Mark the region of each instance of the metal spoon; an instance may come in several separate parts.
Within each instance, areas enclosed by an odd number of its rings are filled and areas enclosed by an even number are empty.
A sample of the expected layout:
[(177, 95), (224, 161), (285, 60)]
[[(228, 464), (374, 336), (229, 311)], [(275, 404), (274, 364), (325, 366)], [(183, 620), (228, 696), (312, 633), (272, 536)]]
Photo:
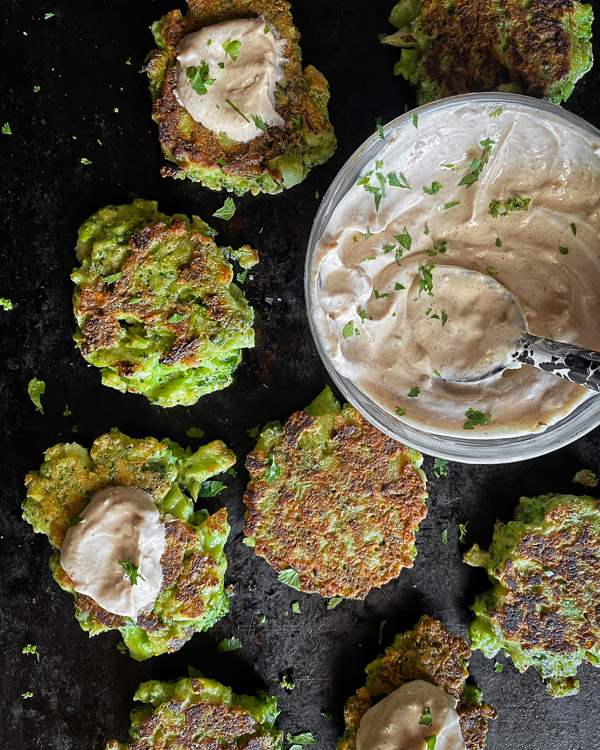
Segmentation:
[[(461, 282), (472, 277), (473, 282), (481, 283), (482, 277), (491, 289), (504, 297), (511, 307), (512, 318), (517, 329), (523, 333), (515, 339), (515, 349), (509, 357), (514, 361), (529, 365), (600, 393), (600, 352), (591, 350), (571, 344), (533, 335), (527, 331), (526, 317), (517, 299), (498, 281), (477, 272), (459, 268), (444, 267), (444, 274), (451, 276), (456, 273), (461, 275)], [(505, 362), (492, 363), (488, 371), (478, 372), (471, 377), (445, 378), (457, 382), (478, 382), (497, 374), (511, 366)]]

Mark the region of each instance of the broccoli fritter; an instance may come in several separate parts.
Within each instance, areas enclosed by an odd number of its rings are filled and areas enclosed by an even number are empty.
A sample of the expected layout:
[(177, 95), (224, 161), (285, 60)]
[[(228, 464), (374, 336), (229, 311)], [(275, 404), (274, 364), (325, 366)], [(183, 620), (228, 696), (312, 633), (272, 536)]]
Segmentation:
[(459, 715), (461, 731), (468, 750), (480, 750), (485, 746), (489, 720), (496, 717), (497, 711), (483, 701), (481, 690), (465, 683), (468, 677), (468, 661), (471, 655), (467, 641), (453, 634), (440, 622), (424, 615), (412, 630), (399, 634), (385, 652), (366, 667), (367, 682), (346, 703), (344, 710), (346, 729), (337, 746), (337, 750), (355, 750), (357, 734), (361, 719), (377, 700), (392, 693), (404, 684), (416, 680), (423, 680), (441, 688), (458, 700), (456, 710)]
[[(32, 525), (35, 532), (45, 534), (56, 551), (51, 558), (50, 564), (55, 580), (75, 597), (75, 614), (82, 628), (92, 636), (110, 629), (119, 629), (132, 657), (139, 660), (178, 649), (196, 633), (208, 629), (228, 611), (228, 597), (224, 589), (224, 575), (227, 564), (223, 549), (229, 533), (226, 509), (221, 509), (212, 515), (205, 510), (194, 510), (194, 501), (203, 494), (203, 483), (214, 475), (224, 471), (235, 463), (235, 454), (217, 439), (193, 452), (167, 439), (159, 441), (154, 438), (133, 439), (114, 429), (95, 440), (90, 453), (80, 444), (58, 444), (47, 450), (40, 470), (29, 473), (26, 478), (27, 495), (23, 505), (23, 518)], [(71, 580), (60, 564), (60, 550), (71, 519), (78, 517), (96, 491), (107, 486), (136, 486), (149, 493), (165, 520), (166, 546), (161, 558), (163, 584), (152, 610), (142, 610), (136, 621), (104, 610), (92, 598), (75, 592)]]
[(491, 659), (501, 648), (510, 656), (517, 669), (523, 673), (532, 665), (540, 674), (548, 692), (555, 697), (576, 693), (580, 684), (575, 678), (578, 666), (584, 661), (600, 667), (600, 608), (597, 603), (600, 586), (600, 516), (597, 500), (587, 496), (549, 494), (535, 498), (522, 497), (515, 513), (515, 520), (505, 524), (497, 522), (489, 552), (484, 552), (476, 544), (463, 557), (469, 565), (486, 568), (494, 587), (476, 598), (473, 608), (476, 618), (470, 629), (471, 644)]
[(419, 468), (422, 456), (387, 437), (372, 426), (349, 404), (339, 405), (328, 386), (306, 409), (293, 414), (285, 423), (271, 422), (264, 427), (253, 452), (247, 456), (246, 465), (251, 477), (244, 499), (247, 509), (244, 533), (255, 540), (255, 552), (266, 559), (276, 571), (299, 585), (300, 590), (328, 597), (364, 598), (373, 587), (380, 586), (399, 575), (403, 567), (411, 567), (416, 554), (415, 532), (426, 515), (425, 475)]
[(197, 670), (190, 670), (195, 676), (167, 682), (153, 681), (141, 683), (133, 699), (146, 704), (131, 711), (130, 739), (125, 744), (111, 739), (104, 750), (165, 750), (169, 748), (210, 749), (245, 750), (280, 750), (282, 746), (282, 733), (275, 728), (274, 723), (279, 713), (276, 699), (262, 692), (254, 696), (233, 694), (231, 689), (214, 680), (203, 677)]
[(394, 72), (417, 86), (417, 102), (421, 104), (444, 97), (471, 92), (497, 90), (524, 94), (549, 100), (557, 104), (571, 96), (575, 84), (593, 65), (591, 40), (593, 13), (592, 6), (572, 0), (400, 0), (392, 10), (390, 21), (399, 31), (383, 38), (383, 43), (403, 48)]
[(203, 395), (225, 387), (231, 383), (233, 372), (241, 360), (241, 349), (254, 346), (253, 313), (242, 292), (232, 281), (233, 271), (226, 255), (237, 257), (241, 266), (250, 267), (257, 262), (257, 254), (246, 245), (236, 251), (218, 247), (214, 241), (215, 232), (198, 217), (167, 216), (158, 212), (156, 202), (137, 199), (131, 205), (105, 206), (80, 226), (76, 253), (81, 266), (74, 270), (71, 277), (75, 283), (73, 305), (78, 326), (75, 340), (85, 359), (101, 369), (103, 384), (118, 390), (144, 394), (152, 403), (165, 407), (193, 404)]
[[(240, 195), (248, 191), (255, 195), (261, 192), (274, 194), (302, 182), (311, 168), (327, 161), (335, 151), (336, 140), (328, 115), (329, 88), (325, 77), (311, 65), (302, 69), (300, 34), (293, 23), (289, 2), (283, 0), (188, 0), (189, 12), (185, 16), (178, 10), (171, 11), (151, 27), (158, 49), (151, 52), (146, 61), (145, 68), (149, 76), (153, 104), (153, 117), (159, 128), (159, 139), (165, 157), (178, 166), (163, 166), (162, 175), (181, 179), (188, 178), (214, 190), (226, 189)], [(271, 32), (286, 42), (283, 77), (275, 86), (275, 108), (284, 121), (283, 125), (268, 125), (265, 132), (248, 143), (234, 142), (223, 133), (215, 133), (194, 120), (176, 97), (176, 49), (184, 37), (205, 27), (237, 19), (257, 16), (263, 17)]]

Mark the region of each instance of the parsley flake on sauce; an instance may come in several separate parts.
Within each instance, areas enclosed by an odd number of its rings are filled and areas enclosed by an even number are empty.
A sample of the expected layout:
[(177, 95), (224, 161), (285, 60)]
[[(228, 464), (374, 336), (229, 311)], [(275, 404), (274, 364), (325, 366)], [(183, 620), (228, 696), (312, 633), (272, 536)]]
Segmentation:
[(571, 223), (570, 225), (573, 235), (576, 236), (577, 234), (577, 227), (575, 223)]
[(424, 711), (420, 718), (419, 725), (432, 726), (432, 716), (430, 707), (427, 707)]
[(226, 103), (239, 115), (248, 123), (250, 124), (250, 120), (249, 119), (231, 100), (227, 99), (226, 98)]
[(559, 246), (559, 250), (562, 255), (566, 255), (570, 252), (569, 251), (568, 247), (564, 246)]
[(203, 59), (198, 66), (189, 66), (186, 70), (186, 76), (190, 81), (193, 90), (199, 95), (205, 95), (208, 91), (207, 86), (211, 85), (215, 82), (215, 78), (209, 78), (209, 66)]
[(481, 155), (473, 160), (466, 175), (462, 178), (458, 184), (460, 186), (465, 186), (468, 188), (477, 181), (485, 165), (488, 163), (492, 147), (495, 141), (487, 138), (479, 142), (483, 149)]
[(454, 206), (458, 205), (462, 202), (460, 201), (452, 201), (445, 204), (444, 205), (444, 210), (447, 210)]
[(223, 43), (222, 47), (225, 52), (225, 58), (228, 54), (235, 63), (240, 51), (241, 47), (241, 41), (228, 39), (225, 43)]
[(482, 412), (476, 411), (470, 408), (464, 413), (468, 420), (463, 424), (463, 428), (467, 430), (471, 430), (478, 426), (486, 426), (496, 414), (497, 410), (488, 415)]
[(389, 296), (389, 293), (381, 293), (377, 290), (374, 290), (374, 293), (375, 299), (381, 299), (385, 298)]
[(504, 201), (502, 199), (498, 199), (491, 202), (489, 206), (489, 214), (494, 218), (501, 216), (503, 217), (509, 215), (511, 212), (527, 210), (527, 208), (531, 202), (531, 198), (521, 198), (519, 195)]
[(394, 237), (399, 243), (402, 247), (408, 251), (411, 249), (412, 239), (405, 226), (402, 234), (396, 235)]
[(422, 278), (419, 285), (419, 290), (418, 294), (420, 296), (423, 291), (427, 291), (429, 296), (434, 296), (433, 291), (433, 277), (432, 272), (435, 267), (436, 266), (432, 263), (427, 266), (420, 264), (418, 271), (422, 274)]
[(381, 116), (379, 116), (375, 118), (376, 127), (380, 138), (384, 140), (385, 140), (385, 135), (382, 124), (382, 120)]
[(405, 176), (403, 173), (390, 172), (387, 176), (388, 181), (391, 186), (398, 187), (405, 189), (411, 189)]
[(413, 126), (418, 129), (418, 114), (416, 111), (413, 115), (413, 120), (412, 118)]
[(490, 119), (491, 118), (494, 118), (499, 117), (502, 113), (503, 112), (503, 108), (501, 107), (489, 114)]
[(119, 565), (125, 570), (125, 573), (129, 579), (132, 586), (134, 586), (138, 583), (138, 579), (144, 581), (146, 580), (139, 572), (138, 566), (130, 562), (124, 561), (119, 561)]
[(406, 288), (405, 286), (398, 282), (396, 282), (394, 287), (395, 291), (405, 290)]
[(278, 580), (294, 589), (299, 590), (300, 588), (300, 581), (298, 572), (291, 568), (289, 568), (281, 571), (278, 576)]
[(236, 206), (234, 201), (231, 197), (227, 197), (222, 207), (213, 213), (213, 217), (219, 218), (228, 221), (234, 216), (236, 210)]
[(253, 117), (253, 121), (256, 127), (261, 130), (265, 132), (267, 132), (267, 128), (264, 122), (260, 116), (257, 115)]
[(420, 394), (420, 389), (417, 385), (407, 394), (409, 398), (413, 398), (418, 397)]
[(398, 407), (395, 412), (396, 416), (398, 416), (400, 417), (405, 415), (406, 414), (406, 410), (400, 407)]
[(46, 386), (45, 382), (34, 377), (29, 382), (27, 388), (28, 395), (38, 411), (44, 416), (44, 410), (41, 401), (41, 396), (44, 394)]
[(425, 186), (424, 185), (423, 190), (426, 194), (431, 195), (437, 194), (439, 191), (443, 186), (443, 185), (436, 181), (433, 181), (431, 187), (427, 187)]
[(438, 735), (434, 734), (423, 738), (426, 744), (427, 750), (435, 750), (437, 740), (437, 736)]

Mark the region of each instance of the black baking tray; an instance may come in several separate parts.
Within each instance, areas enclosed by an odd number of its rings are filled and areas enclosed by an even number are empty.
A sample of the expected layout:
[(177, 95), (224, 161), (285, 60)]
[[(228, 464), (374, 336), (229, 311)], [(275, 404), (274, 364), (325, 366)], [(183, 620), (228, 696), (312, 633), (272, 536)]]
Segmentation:
[[(425, 611), (464, 636), (474, 595), (487, 585), (485, 573), (462, 565), (457, 524), (468, 522), (468, 543), (489, 544), (495, 519), (509, 520), (520, 495), (584, 490), (570, 481), (579, 468), (599, 469), (600, 434), (596, 431), (552, 455), (511, 465), (473, 466), (451, 464), (446, 477), (434, 478), (431, 456), (424, 461), (430, 482), (429, 514), (419, 530), (416, 566), (360, 602), (346, 601), (330, 612), (322, 598), (300, 594), (278, 582), (270, 566), (242, 544), (244, 457), (253, 444), (247, 430), (270, 419), (282, 419), (311, 401), (328, 380), (311, 339), (303, 301), (303, 262), (309, 231), (321, 197), (348, 156), (374, 129), (377, 115), (386, 122), (414, 105), (414, 91), (392, 72), (398, 51), (378, 44), (377, 34), (387, 30), (392, 0), (296, 0), (293, 9), (305, 59), (326, 74), (331, 86), (330, 114), (340, 143), (334, 157), (299, 186), (281, 195), (237, 198), (237, 213), (229, 223), (210, 218), (224, 197), (190, 183), (160, 178), (161, 159), (145, 76), (138, 72), (153, 41), (147, 27), (175, 5), (171, 0), (55, 0), (43, 3), (4, 0), (1, 122), (10, 122), (12, 136), (0, 135), (2, 191), (0, 293), (17, 303), (11, 313), (0, 312), (1, 347), (0, 392), (2, 457), (0, 530), (2, 631), (0, 746), (14, 750), (101, 750), (109, 737), (125, 740), (134, 690), (143, 679), (176, 679), (192, 664), (241, 693), (264, 689), (279, 697), (281, 727), (289, 732), (312, 731), (320, 748), (333, 749), (341, 729), (343, 702), (363, 682), (363, 668), (397, 632), (412, 626)], [(227, 580), (234, 588), (230, 613), (206, 634), (196, 635), (180, 652), (138, 663), (118, 651), (116, 631), (90, 640), (74, 619), (72, 598), (53, 582), (48, 566), (49, 544), (20, 518), (24, 475), (40, 465), (44, 449), (58, 442), (77, 440), (87, 445), (114, 425), (132, 436), (169, 437), (188, 445), (187, 428), (201, 425), (208, 439), (222, 438), (238, 453), (238, 475), (208, 507), (226, 506), (231, 519)], [(247, 242), (259, 248), (261, 261), (245, 283), (246, 294), (257, 311), (257, 346), (245, 355), (229, 389), (203, 397), (195, 407), (162, 410), (142, 398), (101, 387), (98, 369), (87, 366), (74, 347), (70, 279), (77, 228), (88, 215), (106, 203), (126, 202), (134, 196), (157, 199), (162, 212), (198, 213), (218, 229), (221, 242), (237, 245)], [(489, 747), (505, 750), (588, 750), (600, 747), (597, 705), (600, 698), (600, 669), (580, 668), (581, 691), (578, 696), (551, 700), (534, 671), (520, 676), (505, 658), (503, 672), (495, 672), (493, 662), (474, 653), (471, 674), (500, 714), (489, 732)], [(600, 67), (580, 81), (566, 108), (600, 126)], [(42, 417), (27, 397), (27, 383), (34, 375), (47, 383)], [(240, 637), (243, 649), (221, 654), (215, 647), (224, 636)], [(37, 644), (41, 660), (20, 653), (27, 642)], [(279, 684), (284, 673), (294, 680), (296, 688), (288, 693)], [(300, 601), (301, 614), (292, 613), (291, 601)], [(442, 531), (448, 528), (448, 545), (442, 543)], [(62, 416), (67, 402), (73, 416)]]

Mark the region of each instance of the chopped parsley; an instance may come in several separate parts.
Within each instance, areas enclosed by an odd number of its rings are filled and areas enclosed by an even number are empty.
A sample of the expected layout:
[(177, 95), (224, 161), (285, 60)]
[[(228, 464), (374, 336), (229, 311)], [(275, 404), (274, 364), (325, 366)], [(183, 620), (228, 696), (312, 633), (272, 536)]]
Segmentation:
[(395, 291), (398, 291), (406, 289), (406, 287), (400, 283), (398, 282), (396, 282), (394, 287)]
[(502, 114), (503, 110), (503, 108), (501, 107), (489, 114), (489, 117), (492, 118), (498, 117)]
[(477, 181), (485, 165), (488, 163), (492, 147), (492, 145), (496, 142), (488, 138), (480, 141), (480, 144), (483, 148), (481, 155), (473, 160), (466, 175), (462, 178), (458, 184), (460, 186), (465, 186), (468, 188)]
[(383, 632), (385, 627), (387, 623), (387, 620), (382, 620), (380, 623), (378, 638), (378, 644), (381, 645), (383, 638)]
[(195, 427), (191, 427), (186, 431), (186, 435), (191, 438), (201, 438), (204, 436), (205, 432), (201, 428)]
[(393, 251), (395, 247), (395, 243), (394, 245), (384, 245), (382, 249), (383, 249), (384, 253), (389, 253)]
[(124, 561), (119, 561), (119, 565), (125, 570), (125, 573), (129, 579), (131, 585), (134, 586), (138, 583), (138, 579), (144, 581), (146, 580), (139, 572), (138, 566), (130, 562)]
[(296, 735), (287, 734), (287, 743), (295, 743), (298, 745), (309, 745), (316, 744), (316, 740), (311, 732), (303, 732)]
[(437, 477), (446, 476), (448, 472), (448, 460), (436, 457), (433, 464), (434, 470), (434, 475)]
[(225, 158), (223, 157), (219, 157), (217, 161), (217, 163), (221, 166), (226, 166), (227, 164), (227, 162)]
[(291, 568), (289, 568), (281, 571), (278, 576), (278, 581), (279, 581), (297, 590), (301, 589), (300, 588), (300, 581), (298, 572)]
[(577, 234), (577, 227), (575, 223), (571, 223), (570, 225), (573, 235), (576, 236)]
[(431, 195), (437, 194), (439, 191), (443, 186), (439, 182), (435, 181), (433, 181), (430, 188), (425, 186), (424, 185), (423, 190), (426, 194)]
[(190, 81), (193, 90), (199, 95), (205, 95), (208, 91), (207, 87), (211, 85), (215, 82), (215, 78), (209, 78), (209, 65), (203, 60), (201, 60), (199, 65), (187, 67), (186, 72), (186, 76)]
[(300, 602), (298, 601), (293, 601), (291, 605), (292, 612), (297, 613), (297, 614), (301, 613)]
[(382, 124), (382, 118), (379, 116), (375, 118), (376, 127), (380, 138), (384, 140), (385, 140), (385, 136)]
[(295, 688), (295, 684), (293, 680), (291, 680), (288, 676), (284, 674), (281, 678), (280, 681), (280, 686), (285, 689), (290, 691), (294, 689)]
[(44, 416), (44, 410), (41, 401), (41, 396), (44, 394), (46, 386), (45, 382), (34, 377), (29, 382), (27, 388), (28, 395), (38, 411)]
[(264, 122), (260, 116), (257, 115), (253, 117), (253, 121), (256, 127), (261, 130), (265, 132), (267, 132), (267, 128)]
[(332, 597), (327, 604), (327, 608), (328, 610), (332, 610), (338, 606), (343, 600), (343, 597)]
[(107, 284), (113, 283), (115, 281), (121, 277), (122, 273), (123, 272), (119, 272), (112, 274), (102, 278), (102, 281)]
[(128, 304), (136, 304), (142, 301), (142, 297), (134, 297), (136, 298), (131, 298), (128, 302)]
[(5, 297), (0, 297), (0, 307), (4, 309), (5, 311), (9, 311), (13, 309), (14, 305), (13, 305), (12, 301)]
[(227, 197), (222, 207), (213, 213), (213, 217), (219, 218), (228, 221), (234, 216), (236, 210), (236, 206), (234, 201), (231, 197)]
[(23, 693), (22, 694), (22, 698), (25, 700), (33, 697), (33, 692), (31, 691), (27, 691)]
[(296, 128), (300, 129), (303, 125), (303, 121), (302, 117), (294, 116), (291, 117), (292, 122)]
[(458, 205), (462, 202), (460, 201), (452, 201), (445, 204), (444, 205), (444, 210), (447, 210), (454, 206)]
[(411, 189), (406, 178), (403, 173), (396, 174), (395, 172), (390, 172), (387, 176), (388, 181), (391, 186), (398, 187), (405, 189)]
[(459, 543), (464, 544), (466, 540), (467, 530), (468, 521), (463, 524), (459, 524)]
[(320, 194), (318, 190), (315, 190), (315, 199), (319, 199), (320, 198)]
[(269, 453), (267, 460), (267, 465), (266, 478), (268, 485), (272, 485), (275, 481), (281, 474), (281, 470), (276, 464), (275, 458), (273, 449)]
[(489, 206), (489, 213), (493, 218), (497, 218), (499, 216), (506, 216), (513, 212), (527, 210), (527, 208), (531, 202), (531, 198), (521, 198), (519, 195), (504, 201), (502, 199), (498, 199), (491, 202)]
[(344, 326), (343, 331), (343, 335), (344, 339), (347, 339), (354, 335), (355, 330), (354, 327), (354, 322), (355, 321), (351, 320)]
[(562, 255), (566, 255), (570, 252), (569, 251), (568, 247), (564, 246), (559, 246), (559, 250)]
[(37, 646), (32, 644), (26, 644), (22, 649), (22, 653), (25, 654), (35, 655), (38, 661), (39, 661), (40, 657), (39, 653), (37, 649)]
[(494, 664), (494, 671), (497, 672), (501, 672), (502, 670), (504, 665), (503, 664), (496, 661)]
[(198, 491), (198, 497), (206, 498), (209, 497), (214, 497), (224, 489), (226, 488), (226, 484), (220, 481), (216, 480), (207, 480), (202, 482)]
[(240, 284), (244, 284), (245, 280), (246, 280), (249, 270), (247, 268), (242, 271), (236, 274), (236, 281)]
[(85, 520), (82, 517), (78, 516), (71, 516), (66, 519), (69, 526), (70, 527), (72, 527)]
[(68, 417), (72, 415), (72, 412), (68, 405), (69, 404), (67, 404), (64, 409), (63, 414), (64, 417)]
[(420, 394), (420, 389), (417, 385), (407, 394), (409, 398), (413, 398), (418, 397)]
[(447, 249), (447, 240), (442, 240), (438, 241), (434, 240), (432, 248), (426, 250), (428, 256), (433, 257), (438, 254), (444, 254)]
[(420, 718), (419, 723), (421, 725), (428, 726), (432, 726), (432, 716), (430, 707), (427, 707), (424, 711)]
[(175, 324), (180, 322), (184, 320), (185, 316), (181, 314), (175, 313), (168, 319), (168, 323)]
[(424, 234), (429, 236), (430, 230), (427, 223), (425, 225)]
[(495, 269), (492, 267), (488, 267), (486, 270), (488, 274), (493, 275), (498, 275), (499, 272)]
[(241, 47), (241, 41), (228, 39), (225, 43), (223, 43), (222, 47), (225, 52), (225, 58), (228, 54), (235, 63), (240, 51)]
[(80, 159), (82, 165), (91, 165), (93, 162), (85, 157), (82, 157), (81, 160)]
[(239, 115), (247, 122), (250, 124), (250, 120), (246, 116), (231, 100), (227, 99), (226, 98), (226, 103)]
[(255, 547), (256, 543), (255, 539), (251, 537), (244, 537), (243, 542), (243, 544), (249, 547)]
[(389, 296), (389, 293), (380, 293), (378, 290), (374, 290), (374, 293), (375, 299), (380, 299), (385, 298)]
[(422, 278), (419, 284), (419, 293), (418, 291), (419, 298), (423, 291), (427, 291), (429, 296), (433, 296), (433, 279), (432, 272), (435, 267), (433, 263), (427, 266), (420, 264), (418, 269), (422, 276)]
[(496, 237), (495, 243), (496, 247), (502, 247), (502, 240), (498, 237)]
[(40, 91), (41, 87), (38, 85), (34, 85), (33, 87), (33, 91), (34, 93), (38, 93)]
[(364, 309), (360, 311), (359, 312), (359, 316), (363, 324), (367, 316), (367, 313), (365, 309)]
[(471, 430), (478, 426), (486, 426), (490, 422), (497, 412), (497, 409), (491, 414), (487, 415), (482, 412), (476, 411), (470, 408), (464, 413), (468, 420), (463, 424), (463, 428), (467, 430)]
[(413, 115), (413, 117), (412, 122), (414, 127), (418, 129), (418, 114), (416, 111)]
[(45, 13), (44, 20), (48, 20), (54, 17), (55, 17), (56, 14), (52, 12)]
[(405, 415), (406, 414), (406, 410), (400, 407), (398, 407), (395, 412), (396, 416), (398, 416), (400, 417)]
[(260, 432), (260, 428), (258, 424), (256, 426), (246, 431), (248, 432), (249, 437), (253, 438), (257, 438)]
[(399, 243), (402, 247), (408, 251), (411, 249), (412, 239), (405, 226), (403, 233), (393, 236)]
[(230, 638), (223, 638), (217, 646), (218, 651), (223, 652), (227, 652), (235, 650), (242, 648), (242, 643), (240, 639), (234, 636)]
[(430, 735), (423, 738), (426, 744), (427, 750), (435, 750), (437, 740), (437, 736), (437, 734)]
[(448, 544), (448, 531), (446, 527), (442, 532), (441, 539), (443, 544), (446, 545)]
[(448, 316), (445, 310), (442, 310), (441, 315), (441, 319), (442, 327), (446, 325), (448, 318)]

